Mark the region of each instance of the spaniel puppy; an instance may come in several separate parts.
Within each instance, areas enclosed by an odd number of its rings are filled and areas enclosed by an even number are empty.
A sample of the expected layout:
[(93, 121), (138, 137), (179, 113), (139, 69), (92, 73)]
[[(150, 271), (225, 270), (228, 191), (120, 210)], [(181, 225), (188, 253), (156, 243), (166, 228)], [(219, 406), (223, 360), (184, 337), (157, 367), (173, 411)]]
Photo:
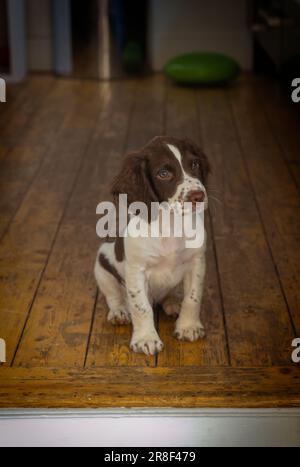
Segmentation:
[[(102, 244), (98, 253), (95, 268), (95, 274), (98, 285), (105, 297), (109, 308), (108, 319), (112, 324), (124, 324), (132, 322), (133, 332), (130, 348), (135, 352), (153, 355), (163, 350), (163, 344), (155, 327), (153, 308), (154, 304), (161, 304), (167, 314), (178, 315), (175, 328), (175, 335), (179, 340), (195, 341), (205, 336), (205, 331), (200, 316), (206, 265), (205, 255), (206, 240), (200, 248), (188, 248), (184, 238), (138, 238), (128, 235), (124, 237), (108, 238)], [(204, 203), (207, 208), (207, 196), (205, 185), (209, 170), (209, 164), (206, 157), (197, 145), (190, 141), (166, 137), (157, 137), (142, 149), (126, 156), (119, 174), (113, 182), (112, 192), (117, 206), (119, 195), (124, 194), (128, 195), (128, 203), (143, 202), (149, 207), (154, 202), (166, 202), (172, 205), (177, 202)], [(183, 300), (181, 304), (178, 293), (178, 287), (183, 284)], [(154, 220), (147, 218), (145, 222), (150, 223)]]

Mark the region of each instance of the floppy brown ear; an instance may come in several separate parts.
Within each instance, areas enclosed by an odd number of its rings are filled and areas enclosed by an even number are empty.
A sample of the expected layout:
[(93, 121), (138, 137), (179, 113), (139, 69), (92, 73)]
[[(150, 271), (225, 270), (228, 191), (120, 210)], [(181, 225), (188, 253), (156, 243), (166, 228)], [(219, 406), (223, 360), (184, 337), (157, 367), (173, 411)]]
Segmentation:
[(146, 204), (149, 210), (151, 206), (151, 202), (157, 201), (157, 197), (152, 187), (150, 174), (148, 173), (147, 166), (147, 160), (146, 155), (138, 153), (132, 153), (127, 155), (124, 159), (121, 170), (117, 177), (113, 181), (111, 191), (116, 203), (120, 194), (127, 194), (128, 198), (128, 204), (136, 202), (142, 202)]
[(195, 143), (192, 140), (186, 139), (185, 142), (187, 148), (191, 153), (196, 155), (200, 160), (201, 164), (201, 170), (202, 180), (204, 184), (207, 180), (208, 176), (211, 172), (211, 166), (209, 162), (207, 157), (200, 147)]

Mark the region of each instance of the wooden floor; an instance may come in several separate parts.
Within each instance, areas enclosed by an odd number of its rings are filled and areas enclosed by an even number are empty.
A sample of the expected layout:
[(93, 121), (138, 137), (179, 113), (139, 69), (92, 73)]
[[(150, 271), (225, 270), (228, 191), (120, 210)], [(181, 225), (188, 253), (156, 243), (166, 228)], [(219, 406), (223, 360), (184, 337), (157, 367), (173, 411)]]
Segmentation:
[[(159, 76), (133, 81), (104, 83), (33, 76), (24, 84), (9, 87), (7, 104), (0, 104), (0, 336), (7, 342), (7, 363), (0, 368), (0, 407), (291, 407), (300, 405), (300, 365), (292, 364), (292, 340), (300, 334), (300, 126), (298, 117), (281, 96), (275, 84), (249, 75), (230, 89), (184, 89), (173, 86)], [(96, 236), (96, 206), (104, 197), (106, 183), (117, 172), (124, 151), (142, 146), (154, 136), (162, 134), (191, 138), (202, 144), (213, 166), (209, 188), (210, 196), (208, 272), (202, 318), (207, 328), (207, 339), (195, 344), (179, 342), (172, 337), (174, 322), (162, 314), (157, 317), (158, 328), (166, 349), (157, 358), (135, 355), (128, 350), (130, 327), (114, 328), (106, 322), (106, 308), (102, 296), (97, 293), (93, 275), (93, 265), (99, 240)]]

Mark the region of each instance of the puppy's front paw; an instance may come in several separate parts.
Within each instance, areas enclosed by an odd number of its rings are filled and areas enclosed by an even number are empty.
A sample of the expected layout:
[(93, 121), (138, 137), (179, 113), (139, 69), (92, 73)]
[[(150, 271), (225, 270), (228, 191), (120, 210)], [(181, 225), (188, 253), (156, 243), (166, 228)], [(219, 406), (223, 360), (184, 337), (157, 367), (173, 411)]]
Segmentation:
[(134, 334), (130, 346), (131, 350), (137, 353), (143, 353), (149, 356), (151, 355), (155, 355), (163, 350), (163, 344), (158, 335), (159, 334), (152, 333), (150, 334)]
[(126, 325), (131, 323), (131, 318), (129, 312), (125, 309), (118, 309), (114, 310), (110, 310), (110, 311), (107, 318), (109, 323), (116, 326), (119, 325)]
[(194, 342), (200, 339), (206, 338), (205, 337), (205, 329), (201, 322), (197, 321), (195, 322), (186, 323), (182, 322), (177, 322), (175, 332), (175, 337), (180, 340)]

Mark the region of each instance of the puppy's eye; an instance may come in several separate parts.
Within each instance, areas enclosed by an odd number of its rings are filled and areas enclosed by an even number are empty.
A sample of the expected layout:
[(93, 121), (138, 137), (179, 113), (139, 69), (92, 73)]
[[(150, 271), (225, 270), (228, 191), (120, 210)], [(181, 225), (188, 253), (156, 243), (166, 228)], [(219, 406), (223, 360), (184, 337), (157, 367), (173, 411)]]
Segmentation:
[(172, 178), (172, 174), (168, 169), (164, 168), (165, 169), (160, 169), (157, 174), (157, 176), (159, 179), (166, 180), (170, 180)]
[(192, 161), (192, 169), (193, 171), (199, 169), (200, 167), (200, 161), (196, 159)]

